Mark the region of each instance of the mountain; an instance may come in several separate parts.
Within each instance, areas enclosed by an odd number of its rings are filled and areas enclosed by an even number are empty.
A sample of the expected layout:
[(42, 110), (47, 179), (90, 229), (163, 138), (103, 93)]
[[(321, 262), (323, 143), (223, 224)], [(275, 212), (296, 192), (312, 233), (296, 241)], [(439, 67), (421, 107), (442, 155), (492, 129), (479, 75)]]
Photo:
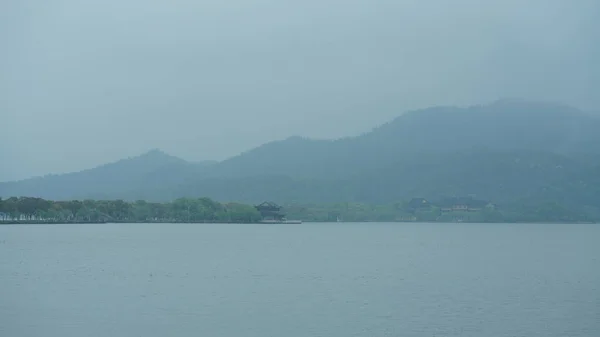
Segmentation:
[(305, 178), (323, 178), (348, 177), (363, 171), (389, 165), (403, 158), (410, 161), (422, 154), (442, 154), (468, 150), (512, 151), (525, 150), (562, 154), (589, 153), (600, 153), (600, 119), (571, 107), (556, 104), (511, 100), (501, 100), (488, 105), (473, 106), (468, 108), (446, 107), (436, 107), (405, 113), (392, 121), (360, 136), (334, 140), (316, 140), (294, 137), (281, 141), (269, 143), (220, 163), (213, 172), (214, 176), (227, 177), (253, 176), (259, 174), (279, 174)]
[(60, 200), (76, 198), (110, 198), (125, 191), (146, 188), (159, 188), (183, 183), (188, 177), (193, 176), (209, 165), (211, 162), (191, 163), (184, 160), (167, 154), (156, 149), (138, 156), (120, 160), (116, 162), (103, 165), (95, 168), (73, 173), (54, 175), (50, 175), (14, 182), (0, 183), (0, 196), (35, 196)]
[(285, 203), (318, 203), (347, 202), (390, 203), (419, 196), (434, 200), (446, 197), (475, 195), (479, 198), (505, 204), (523, 200), (547, 200), (579, 205), (597, 205), (600, 200), (600, 156), (588, 155), (567, 156), (543, 152), (521, 151), (496, 151), (482, 150), (439, 154), (424, 154), (414, 161), (400, 160), (388, 166), (362, 172), (351, 176), (327, 179), (321, 178), (300, 178), (281, 175), (258, 175), (250, 177), (212, 178), (203, 179), (183, 185), (173, 186), (161, 191), (151, 189), (139, 190), (123, 197), (130, 199), (169, 200), (176, 197), (195, 197), (210, 196), (216, 200), (255, 203), (265, 200), (275, 200)]
[(404, 113), (392, 121), (360, 136), (333, 140), (316, 140), (294, 137), (265, 144), (219, 163), (193, 164), (156, 150), (143, 155), (82, 172), (0, 184), (0, 196), (25, 195), (56, 199), (79, 198), (119, 198), (163, 201), (183, 196), (208, 196), (220, 201), (257, 202), (263, 200), (274, 200), (280, 202), (336, 202), (341, 201), (390, 202), (415, 196), (437, 198), (445, 196), (474, 194), (498, 202), (508, 202), (524, 198), (535, 199), (552, 198), (570, 202), (591, 203), (598, 201), (598, 175), (600, 164), (600, 119), (571, 107), (557, 104), (516, 100), (500, 100), (491, 104), (466, 107), (436, 107)]

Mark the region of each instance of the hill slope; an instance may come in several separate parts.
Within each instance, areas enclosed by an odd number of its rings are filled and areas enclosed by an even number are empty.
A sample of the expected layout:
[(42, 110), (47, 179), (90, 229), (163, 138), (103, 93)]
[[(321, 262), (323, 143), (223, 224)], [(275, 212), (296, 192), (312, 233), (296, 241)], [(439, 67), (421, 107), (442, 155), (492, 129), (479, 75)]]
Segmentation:
[[(600, 119), (566, 106), (545, 103), (501, 100), (488, 105), (463, 108), (438, 107), (405, 113), (392, 121), (360, 136), (334, 140), (313, 140), (297, 137), (269, 143), (219, 163), (207, 165), (193, 164), (158, 151), (81, 172), (0, 184), (0, 196), (26, 195), (55, 199), (86, 198), (112, 198), (167, 200), (182, 196), (209, 196), (218, 200), (254, 202), (267, 199), (285, 202), (359, 201), (372, 202), (386, 202), (414, 196), (435, 197), (445, 195), (476, 194), (492, 200), (505, 201), (526, 197), (539, 198), (554, 190), (554, 198), (566, 198), (558, 193), (568, 186), (571, 194), (580, 193), (593, 197), (600, 147)], [(588, 191), (580, 190), (586, 183)]]
[(163, 201), (182, 196), (193, 197), (209, 196), (220, 201), (235, 201), (256, 203), (269, 199), (284, 203), (362, 202), (371, 203), (389, 203), (416, 197), (436, 199), (452, 196), (463, 196), (472, 195), (504, 205), (519, 200), (546, 200), (559, 201), (569, 204), (596, 205), (600, 202), (600, 156), (577, 156), (571, 157), (543, 152), (519, 151), (465, 151), (449, 154), (437, 155), (421, 155), (418, 160), (412, 161), (401, 160), (388, 166), (362, 172), (353, 176), (331, 179), (297, 178), (281, 175), (266, 175), (246, 177), (201, 179), (195, 182), (170, 187), (164, 190), (148, 189), (139, 190), (122, 196), (127, 199), (144, 199)]
[(214, 167), (213, 176), (230, 177), (252, 176), (259, 174), (280, 174), (306, 178), (331, 178), (343, 176), (348, 177), (359, 172), (389, 165), (403, 158), (412, 161), (413, 155), (426, 153), (435, 154), (449, 153), (458, 151), (487, 149), (493, 151), (525, 150), (563, 154), (586, 153), (600, 153), (600, 119), (586, 114), (573, 108), (554, 104), (502, 100), (489, 105), (464, 108), (438, 107), (409, 112), (382, 126), (360, 136), (331, 141), (315, 140), (293, 137), (283, 141), (269, 143), (223, 162)]
[(208, 164), (193, 164), (179, 158), (171, 156), (159, 150), (152, 150), (142, 155), (117, 161), (94, 168), (78, 172), (58, 175), (50, 175), (14, 182), (0, 183), (0, 196), (33, 196), (45, 198), (52, 198), (58, 200), (65, 199), (93, 197), (98, 198), (109, 198), (129, 190), (134, 190), (142, 188), (159, 188), (178, 184), (195, 175)]

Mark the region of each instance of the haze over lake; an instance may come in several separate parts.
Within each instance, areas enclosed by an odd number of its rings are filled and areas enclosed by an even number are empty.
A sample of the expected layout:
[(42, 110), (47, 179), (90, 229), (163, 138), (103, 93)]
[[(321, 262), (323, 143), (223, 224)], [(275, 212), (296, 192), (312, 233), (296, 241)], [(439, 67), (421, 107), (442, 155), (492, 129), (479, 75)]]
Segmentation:
[(335, 224), (269, 225), (157, 224), (44, 225), (0, 226), (0, 335), (61, 337), (76, 336), (289, 336), (435, 336), (514, 337), (518, 336), (569, 337), (600, 336), (600, 225), (488, 224), (440, 224), (341, 223)]

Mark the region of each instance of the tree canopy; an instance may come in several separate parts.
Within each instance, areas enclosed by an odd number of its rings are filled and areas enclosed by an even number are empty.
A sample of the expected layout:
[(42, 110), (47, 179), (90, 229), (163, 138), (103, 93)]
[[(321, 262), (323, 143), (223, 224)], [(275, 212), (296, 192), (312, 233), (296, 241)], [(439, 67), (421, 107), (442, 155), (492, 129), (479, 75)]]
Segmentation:
[[(382, 204), (372, 204), (356, 202), (309, 204), (284, 204), (282, 211), (290, 219), (297, 219), (309, 222), (333, 222), (337, 221), (352, 222), (404, 222), (408, 221), (431, 222), (563, 222), (600, 222), (600, 210), (592, 208), (573, 208), (557, 202), (519, 202), (500, 207), (494, 203), (472, 197), (462, 197), (428, 201), (423, 198), (414, 198), (422, 201), (417, 206), (412, 200), (402, 200), (397, 202)], [(240, 203), (220, 203), (208, 198), (179, 198), (167, 203), (159, 203), (140, 200), (129, 202), (121, 200), (90, 200), (52, 201), (31, 197), (12, 197), (7, 199), (0, 199), (0, 222), (9, 223), (72, 223), (131, 222), (150, 223), (154, 222), (173, 223), (254, 223), (262, 220), (261, 215), (254, 206)]]
[(29, 222), (170, 222), (210, 222), (215, 223), (228, 222), (249, 223), (261, 221), (260, 213), (252, 206), (236, 203), (228, 203), (222, 204), (207, 198), (180, 198), (168, 203), (156, 203), (140, 200), (133, 202), (128, 202), (121, 200), (89, 200), (53, 201), (32, 197), (12, 197), (4, 200), (0, 199), (0, 220), (16, 222), (20, 221)]

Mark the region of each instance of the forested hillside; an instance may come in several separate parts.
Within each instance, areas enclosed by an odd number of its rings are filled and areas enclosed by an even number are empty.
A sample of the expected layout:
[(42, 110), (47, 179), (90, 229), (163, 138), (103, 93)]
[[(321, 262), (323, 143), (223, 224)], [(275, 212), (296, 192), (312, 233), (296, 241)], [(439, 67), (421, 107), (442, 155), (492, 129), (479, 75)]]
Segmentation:
[(213, 164), (209, 162), (191, 163), (184, 160), (167, 154), (159, 150), (154, 150), (135, 157), (125, 159), (83, 171), (65, 174), (51, 175), (13, 182), (0, 183), (0, 196), (6, 197), (15, 196), (33, 196), (59, 200), (67, 200), (75, 198), (81, 198), (91, 195), (108, 199), (112, 196), (121, 194), (131, 190), (146, 189), (159, 189), (180, 184), (196, 176), (204, 168)]
[(313, 140), (297, 137), (269, 143), (219, 163), (190, 163), (156, 150), (146, 154), (81, 172), (0, 184), (0, 197), (29, 196), (60, 200), (85, 198), (168, 201), (181, 197), (208, 197), (221, 201), (258, 202), (268, 200), (286, 203), (350, 202), (387, 203), (413, 197), (439, 198), (447, 196), (473, 195), (502, 204), (526, 201), (556, 201), (571, 207), (599, 207), (600, 196), (600, 119), (570, 107), (554, 104), (503, 100), (488, 105), (463, 108), (451, 107), (437, 107), (404, 113), (394, 120), (360, 136), (333, 140)]

